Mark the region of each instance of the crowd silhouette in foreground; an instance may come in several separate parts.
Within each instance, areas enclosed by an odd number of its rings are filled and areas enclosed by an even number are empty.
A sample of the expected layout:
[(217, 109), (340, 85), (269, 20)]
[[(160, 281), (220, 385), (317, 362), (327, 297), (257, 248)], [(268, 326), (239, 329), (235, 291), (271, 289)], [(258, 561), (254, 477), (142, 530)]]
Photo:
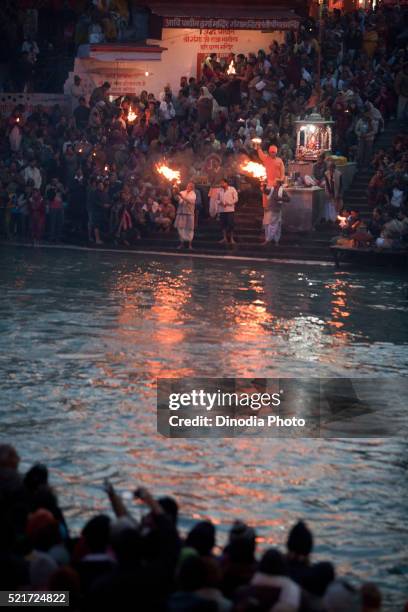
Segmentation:
[(136, 520), (110, 482), (105, 483), (107, 498), (106, 513), (96, 514), (86, 521), (79, 535), (72, 536), (54, 490), (50, 485), (47, 467), (37, 463), (24, 474), (19, 471), (20, 458), (13, 445), (1, 444), (0, 449), (0, 580), (1, 590), (70, 591), (70, 610), (134, 610), (152, 612), (376, 612), (383, 611), (381, 590), (373, 583), (353, 584), (337, 573), (335, 565), (329, 561), (313, 562), (314, 535), (302, 520), (293, 525), (282, 548), (258, 549), (256, 529), (238, 519), (231, 524), (226, 542), (221, 546), (217, 545), (217, 527), (209, 520), (196, 522), (186, 535), (181, 534), (178, 525), (179, 508), (176, 500), (169, 496), (156, 498), (146, 489), (141, 487), (134, 491), (134, 501), (144, 505), (145, 511), (141, 519)]

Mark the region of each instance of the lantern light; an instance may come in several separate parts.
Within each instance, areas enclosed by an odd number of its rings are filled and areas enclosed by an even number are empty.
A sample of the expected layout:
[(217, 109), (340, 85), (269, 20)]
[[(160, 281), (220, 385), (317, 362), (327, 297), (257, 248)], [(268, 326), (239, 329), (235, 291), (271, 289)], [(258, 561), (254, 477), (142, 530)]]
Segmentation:
[(319, 113), (313, 113), (303, 120), (299, 119), (295, 122), (297, 134), (296, 157), (296, 161), (313, 161), (317, 159), (321, 153), (327, 153), (331, 152), (332, 140), (332, 129), (333, 121), (324, 119)]

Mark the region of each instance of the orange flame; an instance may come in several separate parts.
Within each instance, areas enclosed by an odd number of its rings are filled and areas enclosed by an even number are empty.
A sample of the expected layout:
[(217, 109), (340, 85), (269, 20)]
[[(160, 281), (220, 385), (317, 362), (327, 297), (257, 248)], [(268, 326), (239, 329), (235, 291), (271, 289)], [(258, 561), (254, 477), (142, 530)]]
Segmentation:
[(135, 121), (137, 117), (137, 114), (133, 111), (131, 106), (130, 105), (127, 117), (128, 122), (131, 123)]
[(157, 172), (163, 176), (163, 177), (172, 182), (174, 181), (178, 183), (180, 183), (180, 171), (174, 170), (163, 164), (160, 164), (156, 166), (156, 168)]
[(227, 71), (227, 75), (234, 75), (236, 74), (236, 70), (234, 65), (234, 61), (232, 59), (228, 67)]
[(345, 228), (347, 225), (347, 217), (343, 217), (345, 216), (338, 215), (337, 218), (337, 220), (339, 223), (340, 228)]
[(265, 168), (262, 164), (250, 161), (241, 166), (241, 171), (261, 180), (266, 180), (266, 176), (267, 177)]

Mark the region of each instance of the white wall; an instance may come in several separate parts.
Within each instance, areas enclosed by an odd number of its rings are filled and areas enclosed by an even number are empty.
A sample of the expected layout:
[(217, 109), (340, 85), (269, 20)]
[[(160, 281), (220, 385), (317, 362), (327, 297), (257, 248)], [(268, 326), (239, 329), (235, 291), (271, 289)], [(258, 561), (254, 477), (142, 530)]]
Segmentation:
[(266, 33), (254, 30), (209, 30), (166, 28), (163, 31), (163, 40), (150, 42), (168, 49), (161, 54), (161, 60), (146, 60), (141, 58), (133, 61), (115, 61), (114, 53), (104, 54), (104, 60), (92, 58), (82, 59), (76, 57), (74, 71), (70, 74), (64, 89), (65, 93), (69, 93), (69, 89), (73, 81), (73, 74), (77, 74), (82, 77), (84, 86), (89, 94), (95, 86), (99, 85), (106, 81), (111, 82), (111, 93), (114, 95), (140, 93), (144, 88), (157, 96), (162, 91), (165, 84), (169, 83), (174, 91), (178, 91), (181, 76), (197, 76), (197, 63), (210, 53), (215, 52), (221, 55), (226, 55), (230, 52), (239, 53), (257, 52), (260, 48), (267, 50), (272, 41), (283, 42), (285, 34), (281, 31)]
[(168, 82), (177, 89), (181, 76), (197, 76), (197, 62), (199, 54), (202, 58), (212, 52), (215, 52), (220, 55), (226, 55), (230, 52), (246, 54), (250, 52), (256, 52), (260, 49), (267, 51), (270, 44), (275, 40), (280, 43), (284, 41), (284, 33), (280, 31), (265, 33), (254, 30), (209, 30), (167, 28), (163, 30), (163, 40), (154, 42), (168, 49), (163, 52), (160, 67), (156, 68), (156, 76), (160, 76), (163, 82)]

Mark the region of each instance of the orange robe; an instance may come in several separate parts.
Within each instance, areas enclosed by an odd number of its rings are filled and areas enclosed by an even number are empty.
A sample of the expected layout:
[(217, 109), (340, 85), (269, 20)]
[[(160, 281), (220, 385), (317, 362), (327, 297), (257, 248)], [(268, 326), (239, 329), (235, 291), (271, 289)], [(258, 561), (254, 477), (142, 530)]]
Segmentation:
[(279, 180), (284, 181), (285, 175), (285, 169), (284, 164), (281, 158), (277, 157), (273, 158), (271, 157), (260, 149), (259, 148), (258, 153), (259, 157), (263, 164), (265, 168), (267, 176), (267, 187), (273, 187), (276, 185), (276, 181)]

